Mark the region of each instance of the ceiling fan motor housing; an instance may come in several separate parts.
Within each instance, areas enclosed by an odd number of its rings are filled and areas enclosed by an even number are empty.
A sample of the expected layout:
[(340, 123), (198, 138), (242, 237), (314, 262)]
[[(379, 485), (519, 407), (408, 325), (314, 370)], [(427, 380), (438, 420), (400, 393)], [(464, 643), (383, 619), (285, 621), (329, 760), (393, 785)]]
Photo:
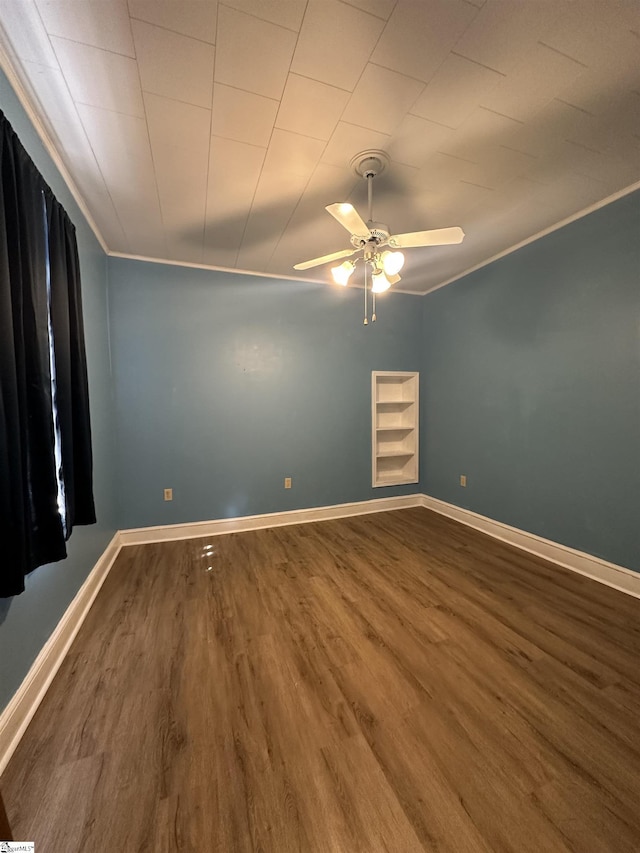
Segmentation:
[(366, 223), (370, 233), (366, 235), (351, 235), (350, 242), (356, 248), (364, 248), (368, 243), (374, 248), (387, 243), (389, 236), (388, 225), (370, 220)]
[(388, 226), (382, 223), (376, 222), (369, 220), (367, 224), (370, 230), (370, 238), (374, 239), (378, 245), (384, 243), (388, 240), (389, 236)]

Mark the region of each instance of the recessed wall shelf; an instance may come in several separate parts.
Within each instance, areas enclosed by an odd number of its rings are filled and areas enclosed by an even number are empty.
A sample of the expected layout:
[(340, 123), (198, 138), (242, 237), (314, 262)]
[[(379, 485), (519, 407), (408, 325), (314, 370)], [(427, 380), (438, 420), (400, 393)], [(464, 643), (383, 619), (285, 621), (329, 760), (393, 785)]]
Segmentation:
[(374, 487), (418, 483), (418, 446), (419, 442), (418, 421), (418, 384), (419, 374), (415, 372), (391, 372), (373, 371), (372, 376), (372, 483)]

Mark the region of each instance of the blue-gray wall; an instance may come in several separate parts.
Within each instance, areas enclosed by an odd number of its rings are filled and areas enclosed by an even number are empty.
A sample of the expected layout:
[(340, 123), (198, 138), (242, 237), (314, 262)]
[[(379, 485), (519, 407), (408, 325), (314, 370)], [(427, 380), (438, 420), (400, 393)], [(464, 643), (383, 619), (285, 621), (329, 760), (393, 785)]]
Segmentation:
[[(636, 570), (640, 570), (640, 193), (633, 193), (428, 296), (422, 302), (424, 325), (421, 399), (423, 403), (421, 485), (425, 493), (503, 522)], [(467, 475), (467, 488), (459, 486), (459, 474)]]
[(98, 521), (96, 525), (75, 528), (67, 545), (68, 557), (65, 561), (39, 568), (27, 578), (26, 592), (12, 599), (0, 599), (0, 712), (18, 688), (36, 657), (90, 571), (114, 534), (116, 518), (113, 467), (114, 444), (112, 438), (114, 430), (112, 391), (109, 361), (106, 257), (56, 168), (43, 147), (4, 74), (0, 70), (0, 106), (26, 149), (69, 214), (76, 227), (80, 255), (93, 439), (95, 496)]
[[(417, 491), (417, 486), (375, 489), (371, 488), (371, 370), (419, 370), (421, 331), (420, 301), (414, 296), (393, 293), (379, 299), (378, 321), (364, 328), (362, 321), (362, 291), (111, 258), (109, 264), (112, 346), (118, 425), (117, 461), (121, 528), (220, 518), (334, 504)], [(173, 488), (173, 502), (163, 502), (163, 488)], [(284, 477), (292, 477), (293, 489), (283, 489)]]

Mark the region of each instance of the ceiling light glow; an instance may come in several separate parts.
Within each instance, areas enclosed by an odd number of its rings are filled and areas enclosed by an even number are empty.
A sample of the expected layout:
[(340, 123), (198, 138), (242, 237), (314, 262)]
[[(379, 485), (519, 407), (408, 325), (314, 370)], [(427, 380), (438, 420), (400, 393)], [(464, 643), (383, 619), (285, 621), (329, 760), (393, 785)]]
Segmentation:
[(405, 258), (403, 253), (399, 251), (396, 252), (387, 250), (382, 253), (381, 258), (382, 267), (385, 273), (389, 276), (393, 276), (399, 273), (403, 266)]
[(355, 269), (355, 263), (350, 261), (346, 261), (338, 266), (331, 268), (331, 272), (335, 283), (346, 286)]
[(382, 269), (376, 269), (372, 274), (372, 293), (382, 293), (389, 289), (391, 282)]

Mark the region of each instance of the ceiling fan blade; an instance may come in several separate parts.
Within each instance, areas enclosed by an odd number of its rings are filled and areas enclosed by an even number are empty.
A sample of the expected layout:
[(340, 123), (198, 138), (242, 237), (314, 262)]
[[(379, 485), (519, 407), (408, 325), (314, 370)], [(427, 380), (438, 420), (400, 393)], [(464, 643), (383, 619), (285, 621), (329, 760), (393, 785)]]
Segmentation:
[(350, 203), (337, 203), (329, 205), (325, 208), (350, 234), (365, 237), (369, 234), (369, 228), (354, 208)]
[(348, 257), (356, 253), (357, 249), (347, 249), (320, 257), (294, 265), (294, 269), (299, 270), (304, 270), (330, 262), (339, 259)]
[(388, 245), (394, 248), (406, 248), (457, 244), (461, 243), (465, 235), (461, 227), (448, 227), (450, 228), (437, 229), (393, 235), (388, 238)]

